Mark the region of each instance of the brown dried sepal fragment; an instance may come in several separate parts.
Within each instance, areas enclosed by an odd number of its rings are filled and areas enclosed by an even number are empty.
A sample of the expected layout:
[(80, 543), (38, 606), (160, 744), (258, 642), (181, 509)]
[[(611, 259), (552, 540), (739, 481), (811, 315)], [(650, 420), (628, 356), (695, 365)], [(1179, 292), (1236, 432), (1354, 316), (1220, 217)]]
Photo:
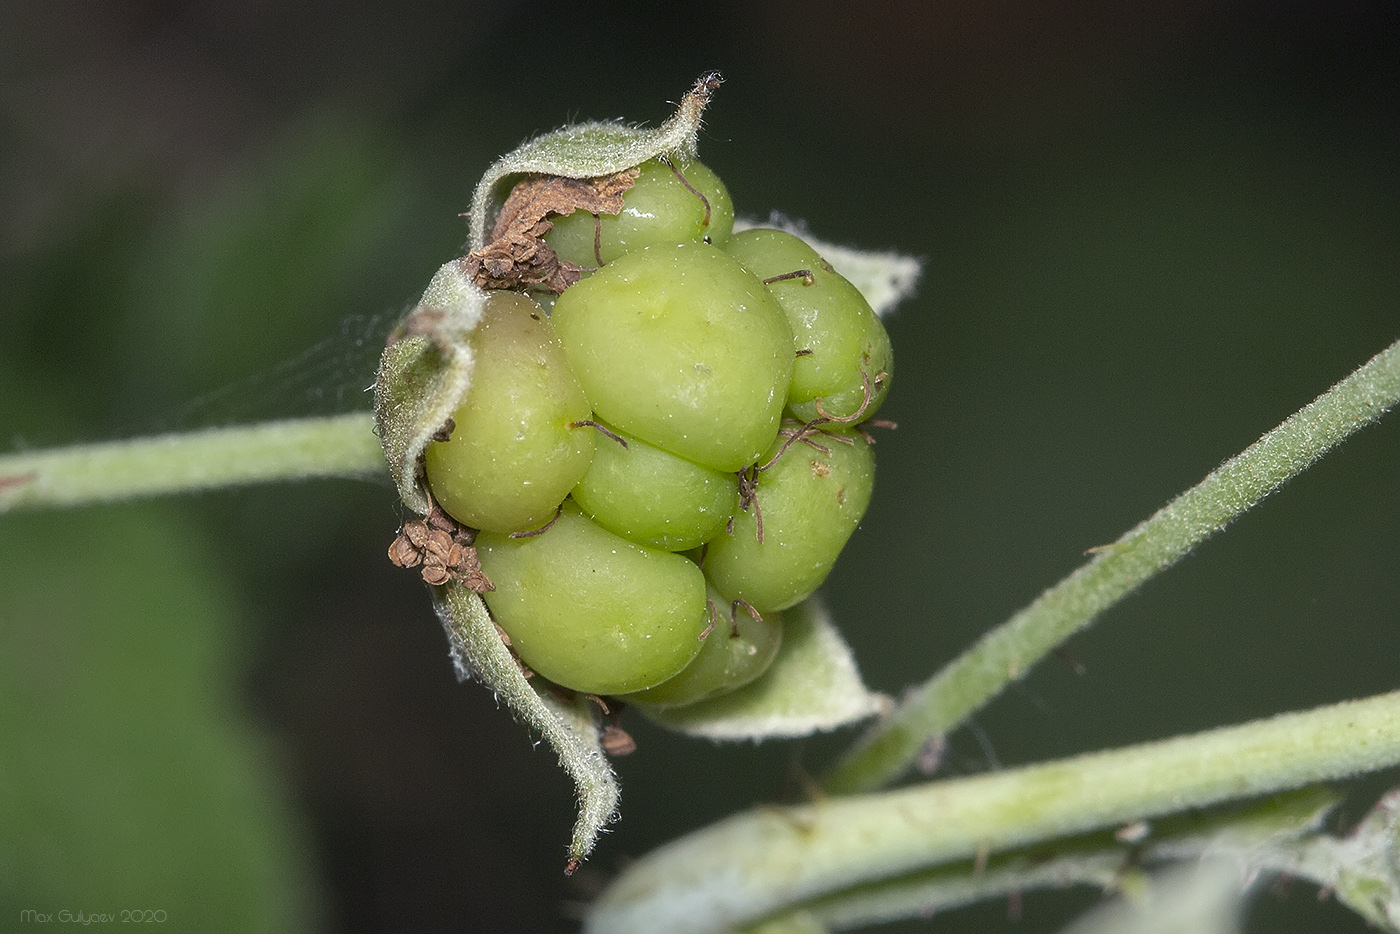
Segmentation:
[(437, 442), (444, 443), (450, 440), (452, 434), (455, 429), (455, 420), (449, 417), (445, 423), (432, 434), (431, 440)]
[(393, 541), (388, 552), (391, 563), (398, 567), (407, 568), (414, 567), (422, 561), (422, 554), (404, 534), (400, 533)]
[(494, 586), (482, 571), (478, 556), (474, 547), (475, 531), (460, 526), (435, 504), (427, 517), (405, 523), (388, 550), (389, 560), (397, 566), (405, 568), (421, 567), (420, 574), (426, 583), (439, 586), (455, 579), (477, 594), (495, 590)]
[(608, 724), (602, 731), (600, 738), (600, 744), (606, 753), (612, 756), (624, 756), (635, 752), (637, 745), (632, 736), (616, 724)]
[(524, 179), (513, 188), (494, 224), (491, 242), (467, 255), (462, 261), (467, 274), (478, 287), (485, 289), (521, 289), (536, 285), (558, 294), (580, 279), (583, 267), (562, 260), (542, 239), (553, 225), (549, 215), (568, 215), (579, 209), (594, 214), (618, 214), (623, 206), (623, 195), (635, 182), (640, 170), (633, 168), (609, 175), (586, 179), (576, 179), (557, 176), (537, 176)]

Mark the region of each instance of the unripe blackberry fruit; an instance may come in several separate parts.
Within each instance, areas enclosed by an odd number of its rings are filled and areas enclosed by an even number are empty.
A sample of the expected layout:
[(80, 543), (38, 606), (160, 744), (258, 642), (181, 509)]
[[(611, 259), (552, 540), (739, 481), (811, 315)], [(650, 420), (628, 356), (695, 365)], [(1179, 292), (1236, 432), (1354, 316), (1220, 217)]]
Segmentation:
[(861, 293), (803, 240), (784, 231), (756, 228), (734, 235), (723, 248), (759, 278), (768, 280), (768, 289), (783, 308), (794, 336), (797, 359), (787, 402), (799, 419), (810, 421), (823, 413), (831, 418), (870, 418), (884, 400), (892, 375), (892, 350), (886, 330)]
[[(810, 595), (822, 584), (865, 512), (874, 483), (874, 457), (866, 440), (858, 433), (835, 430), (812, 433), (805, 441), (780, 436), (765, 456), (766, 469), (757, 470), (749, 507), (736, 515), (732, 532), (722, 533), (708, 543), (703, 563), (706, 576), (727, 600), (743, 599), (763, 613), (785, 609)], [(761, 517), (762, 542), (757, 527)]]
[(586, 515), (605, 528), (636, 543), (671, 551), (682, 551), (696, 547), (721, 531), (738, 506), (738, 490), (734, 475), (705, 468), (604, 425), (617, 440), (600, 436), (590, 467), (572, 493), (572, 497)]
[(566, 501), (557, 521), (541, 534), (518, 538), (485, 532), (477, 537), (476, 546), (482, 569), (496, 587), (485, 595), (487, 605), (524, 663), (553, 682), (578, 691), (596, 694), (619, 694), (650, 688), (678, 674), (698, 654), (709, 618), (703, 574), (695, 564), (683, 556), (635, 545), (601, 528)]
[(766, 672), (781, 646), (782, 624), (779, 614), (772, 613), (756, 618), (742, 608), (737, 609), (710, 586), (707, 592), (714, 625), (697, 656), (681, 673), (657, 686), (623, 697), (627, 702), (656, 707), (676, 707), (698, 702), (730, 692), (751, 682)]
[(586, 471), (594, 452), (594, 428), (578, 423), (591, 417), (589, 404), (573, 374), (549, 319), (533, 301), (517, 292), (494, 291), (487, 300), (481, 323), (470, 339), (475, 359), (470, 392), (454, 414), (449, 440), (430, 443), (425, 452), (425, 474), (433, 496), (446, 512), (467, 526), (492, 532), (513, 532), (537, 527), (551, 519), (560, 503)]
[(793, 338), (782, 309), (759, 280), (727, 253), (701, 242), (654, 247), (628, 254), (565, 291), (556, 303), (551, 317), (571, 365), (597, 417), (668, 452), (719, 471), (735, 471), (754, 462), (775, 437), (794, 368)]
[(654, 158), (642, 164), (636, 182), (623, 196), (623, 209), (616, 215), (594, 215), (582, 210), (553, 219), (553, 227), (544, 240), (564, 260), (586, 268), (607, 264), (628, 253), (651, 246), (705, 240), (719, 247), (729, 239), (734, 221), (733, 204), (723, 182), (703, 163), (675, 158), (669, 162)]

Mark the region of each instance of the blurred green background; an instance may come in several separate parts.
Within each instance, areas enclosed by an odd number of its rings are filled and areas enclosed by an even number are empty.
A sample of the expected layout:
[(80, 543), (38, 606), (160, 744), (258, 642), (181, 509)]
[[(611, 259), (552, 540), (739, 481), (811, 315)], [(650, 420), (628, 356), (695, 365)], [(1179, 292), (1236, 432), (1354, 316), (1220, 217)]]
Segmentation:
[[(872, 686), (897, 695), (1138, 521), (1400, 335), (1400, 8), (1391, 3), (1108, 2), (797, 3), (674, 5), (507, 3), (107, 3), (30, 0), (0, 9), (0, 445), (7, 450), (362, 407), (381, 337), (441, 262), (459, 254), (471, 185), (494, 156), (569, 119), (619, 117), (656, 123), (702, 70), (725, 72), (700, 148), (745, 215), (786, 211), (822, 238), (919, 255), (928, 263), (919, 296), (889, 320), (898, 363), (874, 506), (825, 590)], [(561, 877), (573, 793), (552, 759), (477, 685), (457, 686), (425, 592), (383, 556), (402, 513), (389, 486), (326, 482), (0, 519), (0, 920), (23, 911), (165, 910), (171, 930), (569, 932), (581, 904), (630, 858), (737, 808), (790, 796), (846, 739), (725, 748), (679, 738), (628, 718), (640, 751), (621, 762), (624, 818), (579, 875)], [(946, 769), (954, 775), (1190, 731), (1395, 688), (1400, 655), (1400, 431), (1394, 417), (1359, 436), (1068, 645), (1084, 674), (1052, 658), (976, 718), (993, 754), (965, 730), (953, 736)], [(1027, 896), (1019, 923), (998, 903), (888, 930), (1053, 931), (1097, 893)], [(1250, 913), (1254, 931), (1365, 929), (1298, 883), (1265, 892)], [(1358, 784), (1338, 820), (1352, 822), (1392, 775)]]

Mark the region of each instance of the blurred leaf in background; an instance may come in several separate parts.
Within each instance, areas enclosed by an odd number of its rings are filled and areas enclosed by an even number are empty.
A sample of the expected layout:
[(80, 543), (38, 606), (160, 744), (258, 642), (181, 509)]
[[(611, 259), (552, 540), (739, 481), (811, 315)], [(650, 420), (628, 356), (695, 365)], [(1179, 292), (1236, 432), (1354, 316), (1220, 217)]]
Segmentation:
[(27, 909), (57, 917), (60, 912), (116, 915), (123, 910), (189, 930), (308, 931), (318, 898), (304, 827), (284, 786), (267, 766), (270, 751), (234, 701), (232, 689), (246, 660), (246, 619), (200, 528), (171, 508), (123, 508), (94, 523), (81, 515), (11, 517), (0, 543), (0, 817), (0, 913), (12, 923)]

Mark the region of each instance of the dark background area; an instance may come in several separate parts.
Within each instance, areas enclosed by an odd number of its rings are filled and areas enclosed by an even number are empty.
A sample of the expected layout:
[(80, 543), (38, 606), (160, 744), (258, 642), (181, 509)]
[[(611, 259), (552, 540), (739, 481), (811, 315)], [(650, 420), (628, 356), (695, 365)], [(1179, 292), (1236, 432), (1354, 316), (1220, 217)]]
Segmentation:
[[(463, 241), (471, 186), (494, 156), (576, 117), (659, 122), (702, 70), (725, 73), (700, 148), (744, 215), (786, 211), (822, 238), (924, 257), (921, 292), (888, 320), (898, 362), (874, 505), (824, 591), (872, 686), (897, 695), (1221, 462), (1400, 335), (1400, 7), (1390, 3), (923, 3), (591, 4), (7, 3), (0, 20), (0, 450), (362, 408), (381, 336)], [(389, 486), (320, 482), (0, 519), (0, 910), (164, 909), (174, 930), (572, 931), (579, 905), (632, 857), (734, 810), (792, 795), (800, 769), (818, 770), (847, 739), (718, 748), (627, 719), (640, 750), (620, 763), (624, 817), (572, 881), (561, 874), (572, 814), (572, 789), (552, 759), (477, 685), (457, 686), (424, 590), (383, 556), (402, 513)], [(1400, 645), (1400, 432), (1392, 417), (1349, 443), (1068, 644), (1084, 674), (1051, 658), (976, 718), (1001, 764), (1011, 765), (1186, 732), (1394, 689)], [(1052, 931), (1099, 894), (1028, 895), (1016, 924), (998, 903), (897, 929)], [(1260, 895), (1252, 930), (1365, 930), (1360, 921), (1297, 884)], [(992, 767), (981, 745), (966, 730), (952, 736), (952, 774)], [(1353, 822), (1393, 775), (1358, 784), (1337, 820)]]

